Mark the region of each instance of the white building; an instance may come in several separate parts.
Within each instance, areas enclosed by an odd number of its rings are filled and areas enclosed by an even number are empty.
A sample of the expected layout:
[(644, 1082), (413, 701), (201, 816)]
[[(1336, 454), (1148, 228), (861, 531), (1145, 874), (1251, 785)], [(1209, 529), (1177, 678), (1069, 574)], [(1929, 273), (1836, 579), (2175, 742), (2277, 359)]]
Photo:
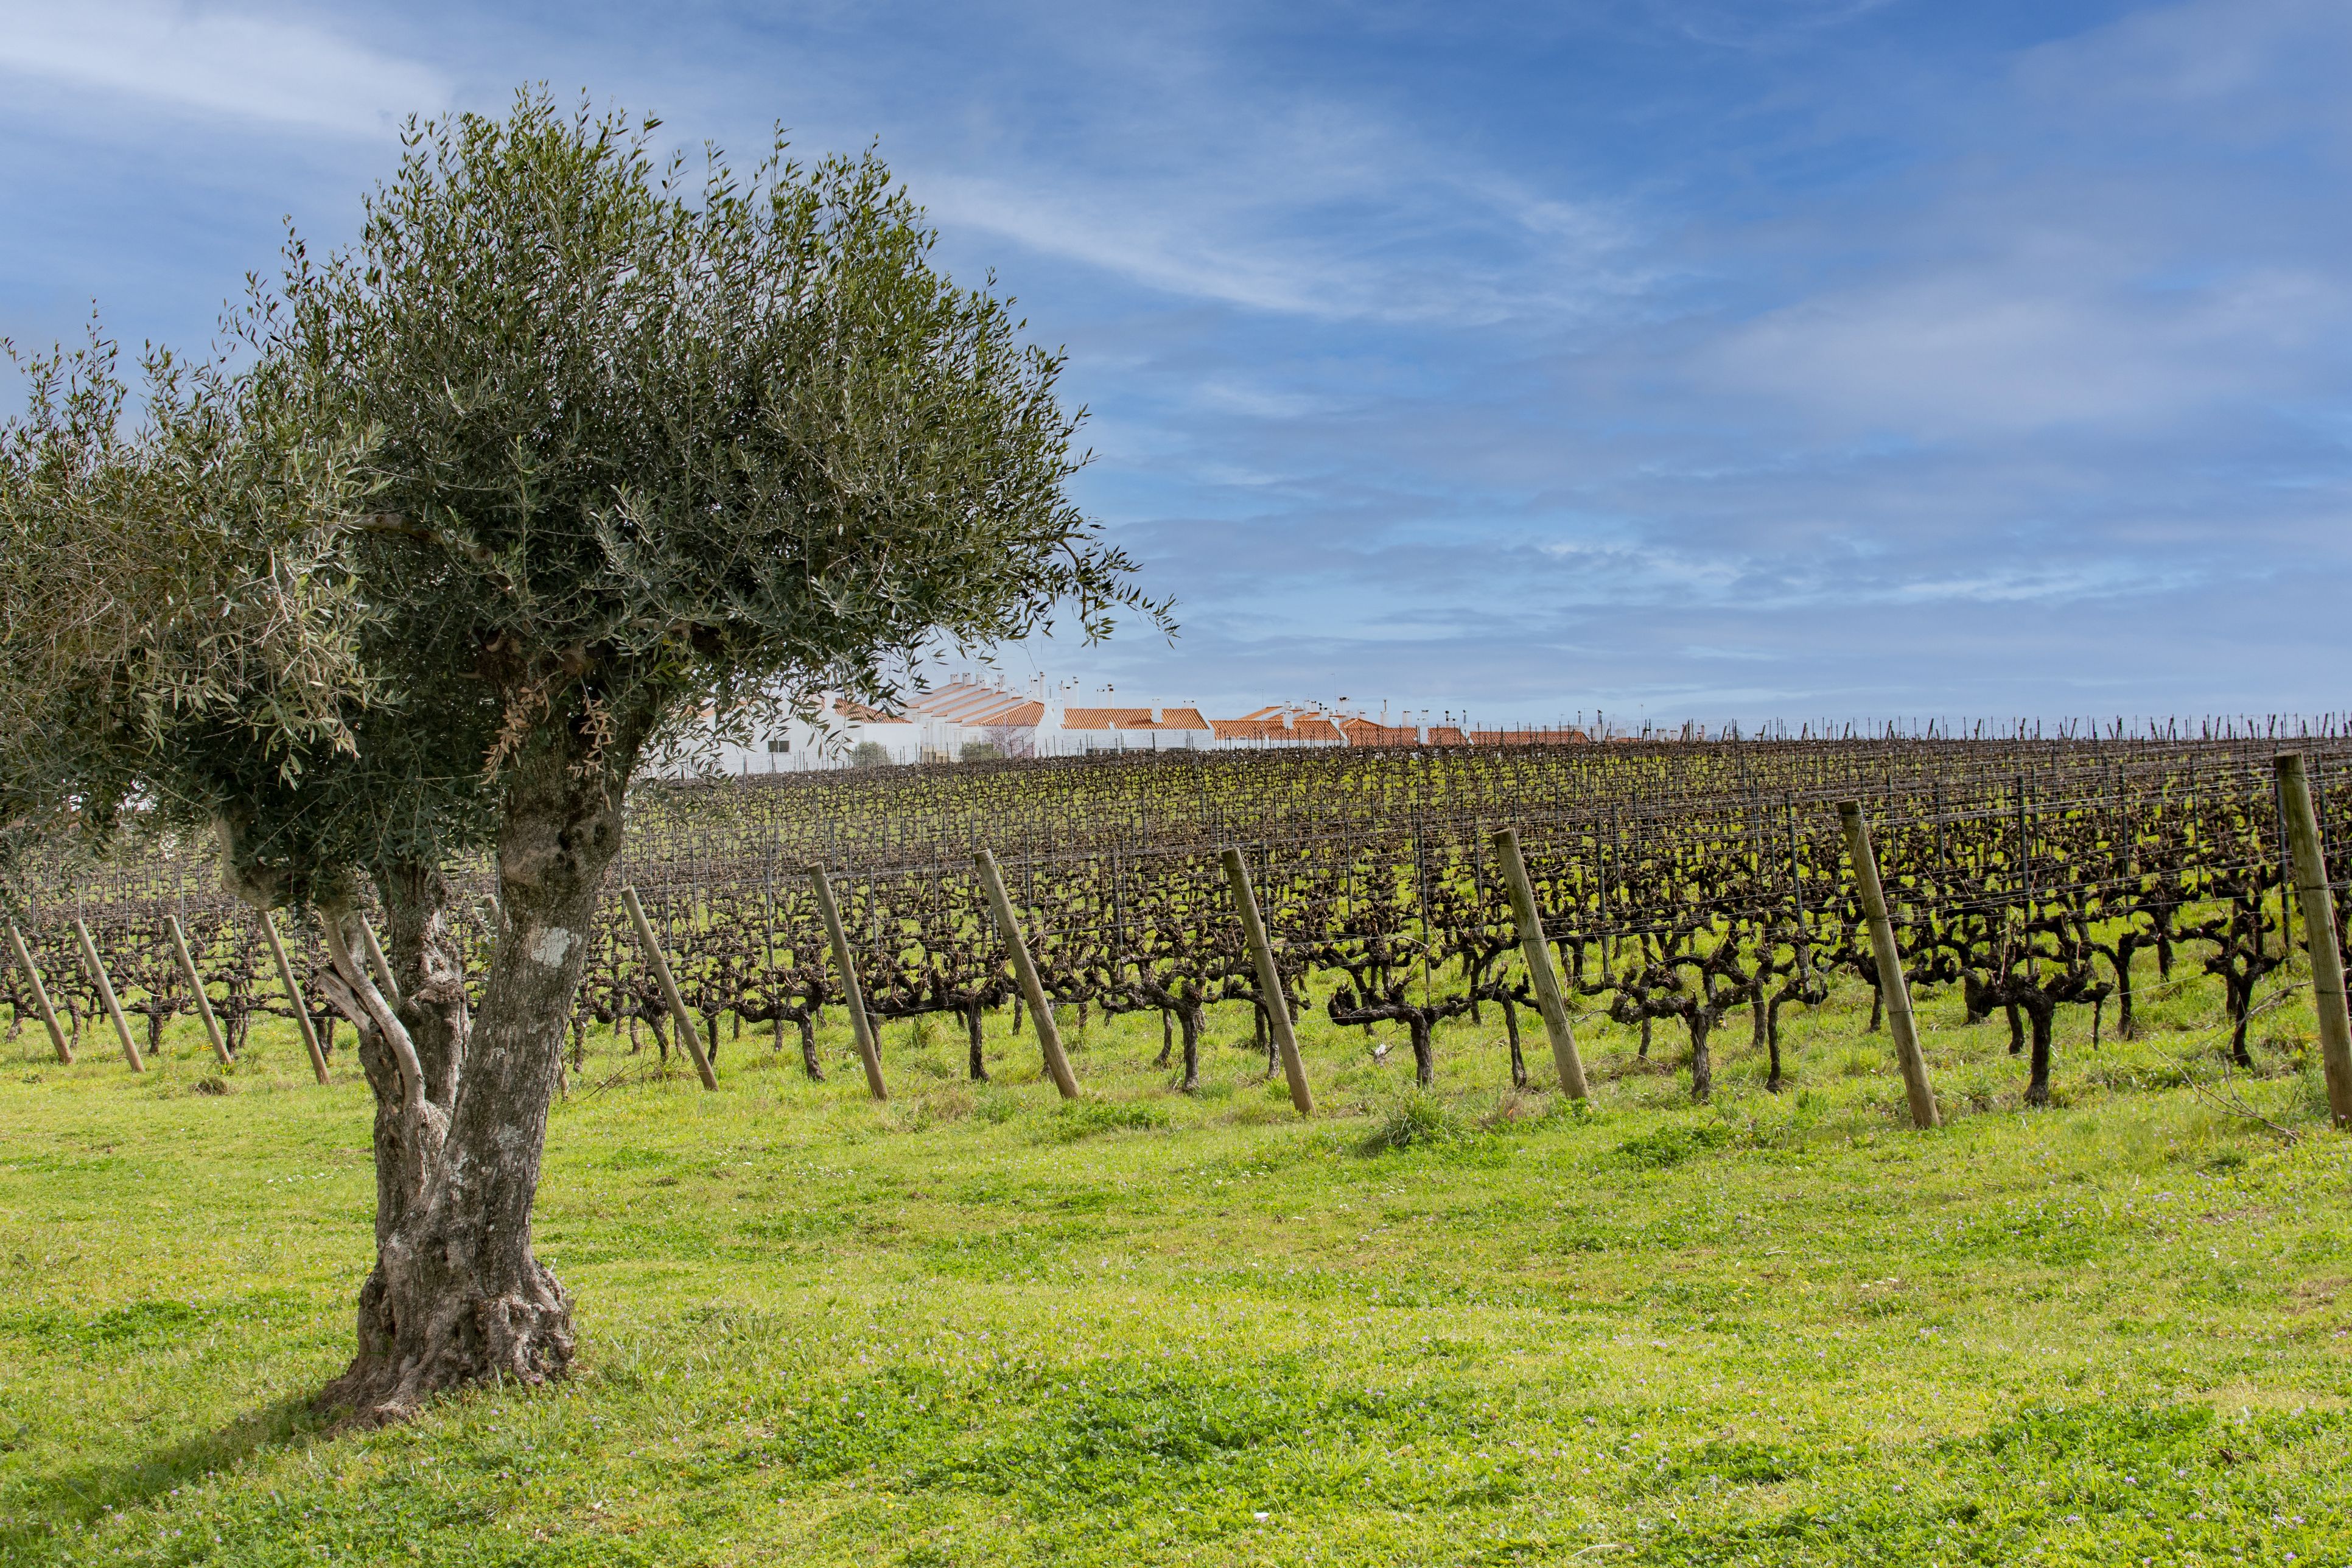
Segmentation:
[(997, 685), (962, 679), (910, 696), (898, 713), (838, 697), (827, 700), (818, 723), (794, 717), (771, 727), (749, 745), (724, 742), (693, 771), (734, 775), (789, 773), (852, 765), (861, 760), (901, 764), (963, 759), (967, 747), (992, 746), (1002, 756), (1059, 755), (1070, 749), (1059, 743), (1060, 702)]
[[(1215, 750), (1307, 747), (1513, 745), (1585, 741), (1580, 729), (1466, 730), (1446, 714), (1447, 723), (1387, 724), (1353, 710), (1285, 704), (1267, 707), (1236, 719), (1208, 720), (1197, 705), (1118, 706), (1108, 686), (1083, 704), (1069, 702), (1075, 682), (1054, 688), (1037, 676), (1024, 689), (968, 675), (905, 697), (902, 711), (891, 712), (838, 697), (827, 699), (821, 725), (797, 718), (779, 723), (749, 745), (724, 742), (693, 772), (749, 776), (835, 768), (865, 761), (905, 764), (988, 757), (1023, 758), (1083, 755), (1105, 751)], [(1702, 739), (1706, 731), (1691, 725), (1683, 738)]]

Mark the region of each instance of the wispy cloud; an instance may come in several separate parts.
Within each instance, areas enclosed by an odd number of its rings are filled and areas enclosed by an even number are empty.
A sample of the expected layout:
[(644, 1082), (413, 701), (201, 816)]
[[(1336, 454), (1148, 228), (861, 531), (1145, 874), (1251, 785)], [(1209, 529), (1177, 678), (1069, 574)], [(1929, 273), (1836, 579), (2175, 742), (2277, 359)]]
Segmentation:
[(1657, 23), (1693, 41), (1724, 48), (1761, 50), (1790, 46), (1814, 33), (1846, 24), (1884, 9), (1893, 0), (1789, 0), (1766, 7), (1709, 0), (1647, 0), (1646, 9)]
[(1126, 75), (1106, 73), (1099, 54), (1067, 61), (1072, 82), (1097, 82), (1101, 100), (1084, 102), (1089, 132), (1083, 150), (990, 140), (982, 157), (929, 159), (911, 173), (932, 216), (949, 227), (983, 233), (1170, 296), (1313, 321), (1455, 327), (1587, 316), (1641, 293), (1652, 279), (1631, 258), (1635, 237), (1627, 210), (1601, 195), (1523, 176), (1406, 110), (1350, 100), (1295, 82), (1222, 68), (1191, 35), (1159, 59), (1136, 58), (1132, 38), (1108, 46)]
[[(1322, 172), (1286, 170), (1288, 188), (1268, 191), (1244, 178), (1206, 190), (1193, 182), (1098, 182), (1067, 173), (1027, 182), (934, 171), (920, 181), (928, 209), (941, 224), (997, 235), (1045, 254), (1092, 267), (1170, 295), (1329, 321), (1367, 321), (1402, 324), (1485, 325), (1519, 317), (1580, 317), (1639, 290), (1642, 281), (1608, 255), (1617, 226), (1557, 201), (1513, 209), (1475, 187), (1447, 184), (1410, 190), (1383, 180), (1375, 191), (1333, 164)], [(1474, 258), (1426, 242), (1431, 236), (1507, 226), (1512, 229)]]
[(2225, 110), (2229, 121), (2210, 122), (2209, 130), (2223, 136), (2271, 130), (2288, 118), (2307, 130), (2315, 117), (2344, 125), (2352, 113), (2335, 89), (2352, 57), (2352, 13), (2335, 0), (2189, 0), (2185, 3), (2147, 6), (2106, 26), (2026, 51), (2017, 64), (2017, 81), (2033, 97), (2075, 113), (2161, 115)]
[(173, 109), (341, 134), (373, 134), (413, 111), (436, 112), (450, 100), (449, 79), (432, 66), (387, 55), (296, 17), (156, 0), (0, 0), (0, 70), (78, 89), (91, 89)]

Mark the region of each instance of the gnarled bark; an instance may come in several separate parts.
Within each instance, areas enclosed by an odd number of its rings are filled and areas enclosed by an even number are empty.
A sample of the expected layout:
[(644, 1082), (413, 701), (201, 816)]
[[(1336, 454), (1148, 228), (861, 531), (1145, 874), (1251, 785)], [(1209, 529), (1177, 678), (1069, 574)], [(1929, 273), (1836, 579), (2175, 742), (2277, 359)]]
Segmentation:
[(605, 787), (605, 772), (553, 749), (523, 763), (509, 789), (498, 846), (499, 924), (479, 1015), (468, 1015), (462, 970), (442, 916), (448, 890), (430, 869), (394, 867), (380, 874), (399, 1005), (389, 1009), (333, 940), (336, 1005), (360, 1027), (362, 1058), (377, 1097), (378, 1258), (358, 1302), (356, 1355), (319, 1402), (363, 1425), (406, 1418), (434, 1392), (495, 1379), (536, 1384), (565, 1374), (576, 1349), (569, 1295), (532, 1251), (530, 1225), (550, 1101), (558, 1082), (566, 1021), (586, 958), (594, 900), (622, 838), (619, 803)]

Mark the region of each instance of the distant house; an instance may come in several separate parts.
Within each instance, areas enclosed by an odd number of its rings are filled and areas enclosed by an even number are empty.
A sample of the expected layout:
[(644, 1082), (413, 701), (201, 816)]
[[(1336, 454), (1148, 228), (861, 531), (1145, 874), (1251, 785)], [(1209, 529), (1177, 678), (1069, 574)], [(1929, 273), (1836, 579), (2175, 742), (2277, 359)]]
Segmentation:
[(1192, 749), (1210, 744), (1215, 738), (1213, 727), (1195, 707), (1067, 707), (1062, 710), (1059, 735), (1065, 751)]
[(961, 679), (909, 694), (905, 700), (909, 717), (925, 728), (923, 742), (916, 761), (959, 761), (974, 743), (992, 748), (996, 756), (1024, 758), (1046, 753), (1040, 746), (1040, 735), (1051, 727), (1052, 705), (1034, 691), (1018, 691), (1000, 683), (994, 685)]
[(920, 761), (928, 741), (926, 725), (908, 716), (836, 696), (821, 704), (819, 723), (795, 717), (772, 723), (748, 745), (730, 739), (664, 771), (671, 777), (768, 774), (836, 767), (862, 758), (896, 763)]
[(1133, 707), (1074, 707), (1064, 709), (1062, 722), (1065, 730), (1087, 732), (1114, 731), (1123, 728), (1129, 730), (1149, 729), (1153, 725), (1153, 709)]
[(1046, 704), (1031, 694), (961, 680), (909, 696), (907, 705), (913, 713), (976, 731), (1013, 730), (1035, 731), (1045, 719)]
[(1221, 747), (1297, 746), (1330, 746), (1345, 744), (1345, 738), (1328, 717), (1316, 710), (1276, 706), (1258, 710), (1239, 718), (1210, 721), (1213, 739)]
[(1334, 721), (1328, 717), (1318, 713), (1295, 719), (1292, 722), (1293, 731), (1300, 741), (1309, 744), (1336, 745), (1346, 743), (1346, 738)]
[[(1197, 707), (1070, 707), (1039, 678), (1026, 689), (965, 678), (907, 694), (902, 713), (887, 714), (856, 704), (836, 701), (833, 706), (842, 742), (849, 748), (866, 741), (880, 741), (894, 762), (957, 761), (976, 742), (1009, 758), (1072, 755), (1104, 750), (1153, 750), (1205, 746), (1213, 741), (1213, 726)], [(756, 755), (729, 771), (770, 772)], [(840, 752), (842, 745), (819, 745), (822, 753)]]
[(1338, 727), (1350, 746), (1414, 746), (1423, 743), (1421, 731), (1418, 727), (1384, 725), (1362, 717), (1349, 717), (1338, 720)]
[[(1567, 727), (1468, 730), (1454, 722), (1431, 725), (1387, 724), (1356, 712), (1334, 712), (1296, 704), (1273, 704), (1234, 718), (1210, 719), (1197, 705), (1065, 705), (1063, 692), (1037, 676), (1024, 689), (968, 676), (905, 694), (897, 711), (836, 696), (825, 700), (821, 725), (796, 719), (777, 725), (749, 746), (730, 742), (696, 760), (700, 772), (731, 774), (770, 773), (833, 767), (858, 760), (908, 763), (959, 761), (978, 745), (1006, 758), (1071, 756), (1108, 751), (1213, 750), (1310, 747), (1501, 746), (1585, 742), (1586, 731)], [(1704, 739), (1704, 727), (1684, 725), (1681, 739)]]

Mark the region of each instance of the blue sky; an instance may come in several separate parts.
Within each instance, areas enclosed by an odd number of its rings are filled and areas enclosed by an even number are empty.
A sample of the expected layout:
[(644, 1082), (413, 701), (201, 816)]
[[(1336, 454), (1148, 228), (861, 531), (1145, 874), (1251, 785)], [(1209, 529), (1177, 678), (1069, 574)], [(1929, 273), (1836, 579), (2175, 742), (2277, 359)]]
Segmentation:
[(1081, 500), (1180, 601), (1181, 638), (1007, 650), (1003, 665), (1220, 709), (1335, 697), (1505, 721), (1592, 711), (1673, 720), (2309, 710), (2345, 708), (2352, 498), (2351, 5), (2288, 0), (2146, 5), (1925, 0), (1605, 0), (1567, 5), (524, 5), (0, 4), (0, 331), (24, 343), (77, 335), (94, 300), (119, 336), (202, 345), (247, 269), (269, 266), (289, 215), (316, 244), (343, 239), (407, 110), (499, 109), (525, 79), (660, 114), (679, 140), (756, 150), (776, 121), (809, 153), (878, 144), (934, 217), (959, 277), (994, 269), (1044, 341), (1069, 348), (1068, 392), (1093, 410)]

